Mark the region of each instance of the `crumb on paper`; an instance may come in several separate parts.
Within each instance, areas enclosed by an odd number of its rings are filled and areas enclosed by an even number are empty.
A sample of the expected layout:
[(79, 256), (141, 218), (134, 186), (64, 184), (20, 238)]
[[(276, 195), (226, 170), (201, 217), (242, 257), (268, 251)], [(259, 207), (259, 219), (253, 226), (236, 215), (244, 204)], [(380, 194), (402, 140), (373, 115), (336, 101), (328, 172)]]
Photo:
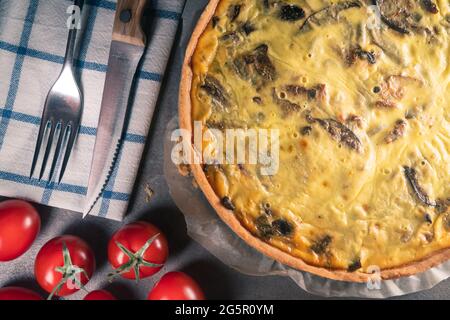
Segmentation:
[(146, 195), (145, 197), (145, 201), (148, 203), (150, 202), (152, 197), (153, 197), (154, 193), (153, 189), (152, 189), (148, 183), (145, 186), (145, 187), (144, 191)]
[(181, 176), (186, 177), (190, 175), (191, 174), (191, 170), (190, 165), (184, 164), (182, 164), (178, 166), (178, 170)]

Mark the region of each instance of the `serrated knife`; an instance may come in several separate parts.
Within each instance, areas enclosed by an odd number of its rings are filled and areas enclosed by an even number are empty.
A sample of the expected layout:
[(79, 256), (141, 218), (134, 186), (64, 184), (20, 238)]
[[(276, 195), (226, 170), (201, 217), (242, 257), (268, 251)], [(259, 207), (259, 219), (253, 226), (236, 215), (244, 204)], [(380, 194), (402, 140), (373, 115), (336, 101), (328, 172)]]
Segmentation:
[(89, 214), (101, 196), (108, 183), (120, 149), (128, 112), (128, 108), (132, 86), (139, 65), (144, 53), (146, 44), (146, 37), (142, 28), (143, 13), (148, 0), (118, 0), (115, 17), (107, 71), (95, 145), (92, 160), (85, 207), (83, 218)]

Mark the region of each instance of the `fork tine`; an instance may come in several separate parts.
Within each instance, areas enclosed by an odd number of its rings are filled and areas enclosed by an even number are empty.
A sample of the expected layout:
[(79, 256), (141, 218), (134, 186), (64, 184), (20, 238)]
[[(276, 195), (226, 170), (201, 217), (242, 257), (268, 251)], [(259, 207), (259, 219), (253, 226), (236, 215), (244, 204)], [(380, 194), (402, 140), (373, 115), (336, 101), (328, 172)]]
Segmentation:
[(70, 127), (70, 134), (65, 151), (64, 159), (61, 166), (60, 174), (58, 182), (61, 183), (63, 177), (68, 163), (73, 146), (79, 129), (79, 124), (73, 125), (75, 124), (71, 124)]
[(39, 131), (34, 154), (31, 168), (30, 173), (30, 179), (32, 178), (35, 170), (36, 169), (37, 161), (39, 157), (40, 151), (42, 144), (43, 138), (48, 125), (49, 121), (44, 121), (44, 117), (41, 123)]
[(42, 180), (46, 167), (51, 149), (54, 137), (57, 125), (57, 122), (55, 125), (52, 120), (51, 123), (51, 128), (50, 133), (48, 137), (47, 147), (46, 148), (44, 156), (40, 173), (39, 178), (39, 180)]
[(66, 136), (67, 130), (67, 126), (65, 126), (64, 122), (60, 122), (60, 129), (57, 143), (52, 163), (50, 172), (49, 181), (51, 182), (53, 179), (54, 174), (56, 166), (60, 157), (60, 154), (64, 137)]

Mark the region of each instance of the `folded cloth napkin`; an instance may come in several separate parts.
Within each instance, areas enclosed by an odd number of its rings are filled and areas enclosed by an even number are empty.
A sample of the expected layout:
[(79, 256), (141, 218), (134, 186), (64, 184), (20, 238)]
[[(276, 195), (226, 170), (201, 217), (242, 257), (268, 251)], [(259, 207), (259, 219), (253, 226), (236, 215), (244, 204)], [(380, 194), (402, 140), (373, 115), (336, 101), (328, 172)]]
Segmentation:
[[(62, 184), (50, 183), (29, 178), (30, 168), (45, 100), (49, 90), (61, 71), (68, 33), (66, 24), (69, 17), (66, 11), (73, 1), (67, 0), (0, 0), (0, 195), (24, 199), (59, 208), (82, 212), (84, 208), (91, 161), (95, 140), (109, 53), (116, 2), (112, 0), (86, 0), (82, 13), (82, 28), (78, 34), (76, 67), (84, 97), (84, 110), (81, 129), (70, 159)], [(137, 81), (135, 97), (124, 143), (109, 184), (91, 214), (120, 221), (124, 217), (136, 177), (164, 73), (175, 37), (185, 0), (152, 0), (152, 14), (155, 21), (149, 34), (148, 47)]]

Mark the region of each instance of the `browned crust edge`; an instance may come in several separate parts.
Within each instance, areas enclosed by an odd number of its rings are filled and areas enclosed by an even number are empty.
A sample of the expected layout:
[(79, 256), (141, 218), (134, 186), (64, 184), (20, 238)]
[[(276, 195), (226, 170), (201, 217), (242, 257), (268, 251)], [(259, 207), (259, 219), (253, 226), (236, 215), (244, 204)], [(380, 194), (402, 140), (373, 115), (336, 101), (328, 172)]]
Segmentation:
[[(226, 209), (221, 205), (221, 201), (212, 188), (200, 164), (196, 164), (191, 165), (193, 175), (204, 194), (221, 219), (241, 238), (249, 245), (265, 255), (290, 267), (316, 275), (334, 280), (353, 282), (366, 282), (372, 280), (374, 276), (370, 274), (359, 272), (355, 272), (351, 273), (346, 271), (328, 269), (307, 264), (300, 258), (292, 256), (285, 252), (266, 243), (254, 236), (245, 228), (241, 224), (232, 211)], [(185, 129), (192, 133), (191, 93), (193, 73), (191, 66), (191, 60), (197, 46), (198, 41), (215, 13), (217, 7), (221, 0), (210, 0), (201, 17), (193, 33), (187, 48), (183, 65), (179, 96), (179, 116), (180, 128)], [(380, 278), (386, 280), (409, 276), (424, 272), (450, 259), (450, 247), (439, 251), (422, 260), (394, 268), (381, 270)], [(195, 152), (192, 146), (192, 152)]]

